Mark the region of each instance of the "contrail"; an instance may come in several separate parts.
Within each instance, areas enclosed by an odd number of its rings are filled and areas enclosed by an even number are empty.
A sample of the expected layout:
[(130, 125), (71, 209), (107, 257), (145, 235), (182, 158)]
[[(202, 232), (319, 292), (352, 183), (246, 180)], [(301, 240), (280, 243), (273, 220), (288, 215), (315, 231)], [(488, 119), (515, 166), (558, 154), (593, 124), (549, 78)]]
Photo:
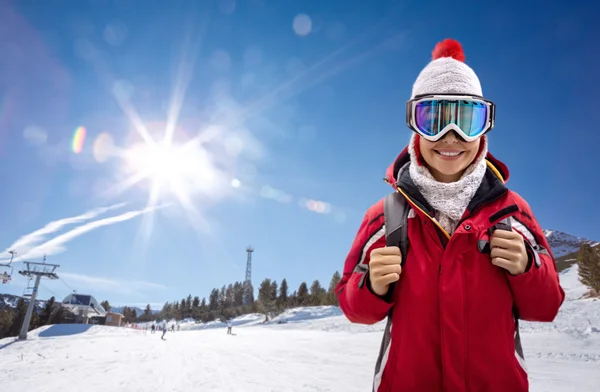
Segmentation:
[(45, 255), (54, 255), (65, 251), (66, 249), (64, 245), (81, 235), (100, 227), (106, 226), (126, 221), (134, 218), (140, 215), (165, 207), (167, 205), (162, 205), (160, 206), (150, 207), (140, 210), (131, 211), (115, 216), (98, 220), (79, 226), (44, 243), (30, 250), (21, 257), (32, 259), (43, 257)]
[(78, 216), (66, 218), (54, 221), (47, 224), (42, 228), (23, 236), (17, 240), (5, 250), (0, 253), (0, 259), (11, 257), (10, 256), (9, 250), (14, 250), (20, 253), (26, 253), (39, 242), (44, 240), (46, 236), (60, 230), (65, 226), (89, 220), (94, 218), (109, 211), (124, 207), (127, 203), (121, 203), (110, 206), (93, 209)]

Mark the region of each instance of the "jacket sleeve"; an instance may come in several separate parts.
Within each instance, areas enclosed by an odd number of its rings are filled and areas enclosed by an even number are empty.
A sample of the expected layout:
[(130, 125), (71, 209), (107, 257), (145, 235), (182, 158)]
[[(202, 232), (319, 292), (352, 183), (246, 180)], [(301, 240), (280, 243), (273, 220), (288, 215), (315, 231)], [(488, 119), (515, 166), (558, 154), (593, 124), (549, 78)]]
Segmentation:
[(565, 297), (564, 291), (560, 285), (559, 278), (553, 255), (547, 240), (539, 224), (530, 209), (529, 205), (519, 196), (514, 194), (520, 211), (511, 218), (513, 229), (519, 232), (524, 238), (529, 260), (526, 270), (523, 274), (515, 276), (509, 275), (509, 283), (511, 287), (519, 318), (526, 321), (549, 322), (554, 320)]
[(370, 260), (370, 252), (374, 249), (385, 246), (385, 234), (383, 210), (383, 202), (381, 201), (370, 209), (365, 215), (345, 260), (343, 275), (335, 290), (342, 311), (351, 322), (363, 324), (374, 324), (384, 319), (393, 305), (392, 294), (385, 297), (380, 297), (372, 291), (370, 286), (368, 265)]

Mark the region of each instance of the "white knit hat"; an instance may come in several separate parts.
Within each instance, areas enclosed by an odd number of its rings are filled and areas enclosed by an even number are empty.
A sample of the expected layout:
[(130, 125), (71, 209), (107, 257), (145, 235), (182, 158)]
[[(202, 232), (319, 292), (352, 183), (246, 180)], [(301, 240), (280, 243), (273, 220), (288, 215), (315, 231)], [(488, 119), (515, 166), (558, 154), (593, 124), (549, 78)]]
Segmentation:
[(481, 85), (476, 73), (469, 66), (464, 63), (465, 57), (461, 44), (453, 39), (446, 39), (436, 45), (432, 53), (432, 60), (420, 73), (413, 86), (411, 99), (419, 95), (440, 94), (459, 94), (483, 96)]

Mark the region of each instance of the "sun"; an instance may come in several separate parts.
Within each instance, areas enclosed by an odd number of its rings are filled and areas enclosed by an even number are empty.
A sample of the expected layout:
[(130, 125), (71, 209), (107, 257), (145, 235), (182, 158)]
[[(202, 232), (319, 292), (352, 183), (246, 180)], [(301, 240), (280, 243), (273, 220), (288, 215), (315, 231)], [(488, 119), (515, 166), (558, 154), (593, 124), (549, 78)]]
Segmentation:
[(179, 145), (165, 142), (143, 143), (133, 146), (123, 152), (123, 160), (125, 164), (125, 169), (129, 176), (126, 182), (135, 183), (142, 181), (149, 181), (154, 198), (161, 194), (173, 194), (182, 202), (188, 200), (194, 195), (200, 193), (208, 193), (217, 186), (218, 179), (217, 170), (209, 152), (198, 143), (194, 141)]
[[(227, 177), (223, 171), (219, 169), (216, 160), (216, 154), (203, 144), (199, 138), (195, 138), (183, 143), (163, 141), (159, 142), (149, 139), (124, 149), (120, 149), (117, 154), (121, 163), (120, 178), (110, 190), (108, 194), (119, 194), (135, 186), (139, 186), (148, 190), (146, 208), (159, 208), (170, 205), (178, 205), (183, 208), (188, 219), (197, 231), (205, 233), (210, 227), (202, 213), (211, 202), (220, 199), (233, 185), (226, 183)], [(145, 237), (152, 231), (153, 222), (152, 215), (148, 215), (142, 223)]]
[(181, 183), (185, 182), (193, 163), (186, 154), (180, 154), (177, 147), (165, 144), (148, 144), (144, 143), (133, 147), (125, 152), (125, 161), (128, 166), (128, 169), (135, 173), (143, 173), (145, 178), (149, 179), (153, 182), (157, 182), (163, 184), (170, 182), (177, 182)]

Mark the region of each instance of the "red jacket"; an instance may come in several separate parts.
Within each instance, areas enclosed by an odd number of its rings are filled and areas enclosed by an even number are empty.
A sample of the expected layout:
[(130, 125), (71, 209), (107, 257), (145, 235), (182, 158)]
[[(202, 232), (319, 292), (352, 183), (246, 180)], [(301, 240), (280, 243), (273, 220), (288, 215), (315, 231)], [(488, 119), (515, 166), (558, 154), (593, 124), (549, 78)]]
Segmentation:
[[(336, 289), (341, 309), (352, 323), (374, 324), (389, 316), (375, 371), (373, 392), (528, 392), (529, 386), (518, 330), (518, 320), (549, 322), (553, 321), (564, 299), (564, 292), (560, 286), (554, 259), (546, 239), (528, 204), (516, 193), (507, 189), (503, 183), (508, 177), (507, 167), (488, 153), (488, 171), (455, 232), (450, 236), (431, 218), (435, 213), (417, 189), (405, 169), (397, 180), (393, 174), (409, 163), (409, 157), (406, 148), (388, 170), (387, 181), (398, 186), (411, 206), (408, 222), (409, 249), (400, 279), (384, 298), (371, 292), (367, 269), (358, 267), (368, 265), (370, 252), (376, 248), (385, 246), (383, 199), (371, 207), (365, 215), (345, 262), (343, 277)], [(525, 273), (515, 276), (491, 264), (490, 255), (478, 251), (478, 240), (487, 238), (486, 230), (507, 217), (511, 218), (512, 226), (524, 236), (530, 262)]]

